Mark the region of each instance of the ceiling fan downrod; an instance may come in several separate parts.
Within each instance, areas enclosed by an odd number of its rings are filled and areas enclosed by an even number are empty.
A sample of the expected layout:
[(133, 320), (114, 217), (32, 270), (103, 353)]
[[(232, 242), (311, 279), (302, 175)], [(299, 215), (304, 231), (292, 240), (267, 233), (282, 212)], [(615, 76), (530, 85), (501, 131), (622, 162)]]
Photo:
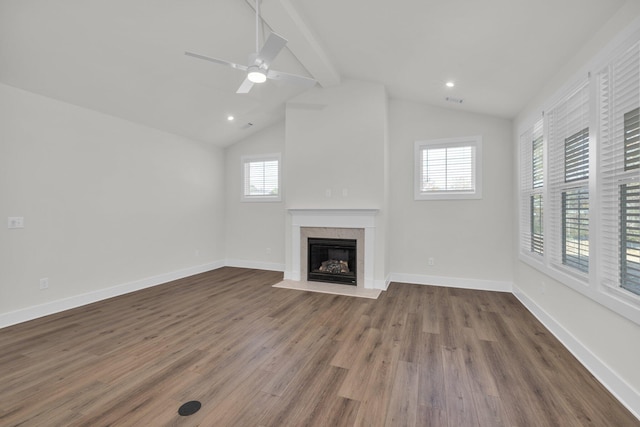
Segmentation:
[(259, 40), (259, 33), (260, 13), (260, 0), (255, 0), (256, 2), (255, 6), (256, 12), (256, 49), (255, 51), (256, 53), (260, 51)]

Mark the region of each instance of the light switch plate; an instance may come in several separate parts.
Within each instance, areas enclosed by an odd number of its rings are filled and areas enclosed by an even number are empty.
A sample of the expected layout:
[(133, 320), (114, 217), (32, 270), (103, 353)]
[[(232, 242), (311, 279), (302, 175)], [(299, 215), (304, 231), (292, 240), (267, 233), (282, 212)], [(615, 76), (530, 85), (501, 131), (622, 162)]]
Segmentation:
[(8, 217), (8, 228), (11, 229), (24, 228), (24, 217)]

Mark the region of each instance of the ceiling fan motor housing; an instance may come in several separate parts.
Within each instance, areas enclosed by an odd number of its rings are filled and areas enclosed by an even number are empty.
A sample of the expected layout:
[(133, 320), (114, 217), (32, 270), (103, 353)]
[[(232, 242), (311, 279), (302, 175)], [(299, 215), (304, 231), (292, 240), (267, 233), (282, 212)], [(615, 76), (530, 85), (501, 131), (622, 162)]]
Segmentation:
[(256, 83), (261, 83), (265, 82), (267, 78), (266, 73), (262, 68), (256, 65), (253, 65), (248, 67), (248, 72), (247, 77), (251, 82)]

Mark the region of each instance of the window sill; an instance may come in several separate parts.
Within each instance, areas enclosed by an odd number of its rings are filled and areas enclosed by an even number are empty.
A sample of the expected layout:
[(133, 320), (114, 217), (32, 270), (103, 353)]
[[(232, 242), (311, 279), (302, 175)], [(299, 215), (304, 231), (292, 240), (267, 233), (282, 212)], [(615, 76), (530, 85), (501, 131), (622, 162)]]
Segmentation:
[(535, 256), (520, 252), (519, 255), (519, 260), (543, 274), (581, 294), (591, 299), (595, 302), (608, 308), (617, 314), (626, 318), (636, 324), (640, 325), (640, 298), (628, 294), (618, 288), (590, 283), (587, 276), (579, 273), (571, 274), (554, 267), (547, 266), (539, 256)]
[(244, 196), (241, 198), (241, 202), (246, 202), (251, 203), (255, 202), (259, 203), (272, 202), (282, 202), (282, 198), (280, 196), (276, 197), (258, 196), (252, 197), (248, 197)]
[(435, 192), (431, 193), (422, 193), (414, 194), (414, 201), (437, 200), (463, 200), (467, 199), (471, 200), (476, 199), (474, 200), (482, 199), (482, 195), (478, 192), (470, 193), (472, 192)]

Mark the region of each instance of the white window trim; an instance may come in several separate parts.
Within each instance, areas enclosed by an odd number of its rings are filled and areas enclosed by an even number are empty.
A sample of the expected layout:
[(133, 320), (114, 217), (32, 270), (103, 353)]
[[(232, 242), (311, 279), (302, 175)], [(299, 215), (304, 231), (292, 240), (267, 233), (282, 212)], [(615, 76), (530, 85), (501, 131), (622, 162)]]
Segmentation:
[[(414, 200), (418, 201), (427, 200), (445, 200), (468, 199), (482, 199), (482, 136), (470, 136), (430, 140), (423, 140), (415, 141), (414, 146)], [(420, 190), (421, 170), (421, 151), (426, 148), (456, 147), (457, 146), (471, 146), (475, 148), (475, 152), (472, 167), (475, 187), (475, 191), (442, 191), (424, 192)]]
[[(240, 187), (241, 202), (281, 202), (283, 190), (282, 183), (282, 168), (281, 153), (269, 153), (271, 154), (253, 155), (246, 155), (241, 157), (241, 163), (240, 167), (241, 173)], [(269, 161), (278, 160), (278, 195), (262, 196), (250, 196), (246, 195), (244, 186), (245, 182), (245, 164), (251, 162)]]

